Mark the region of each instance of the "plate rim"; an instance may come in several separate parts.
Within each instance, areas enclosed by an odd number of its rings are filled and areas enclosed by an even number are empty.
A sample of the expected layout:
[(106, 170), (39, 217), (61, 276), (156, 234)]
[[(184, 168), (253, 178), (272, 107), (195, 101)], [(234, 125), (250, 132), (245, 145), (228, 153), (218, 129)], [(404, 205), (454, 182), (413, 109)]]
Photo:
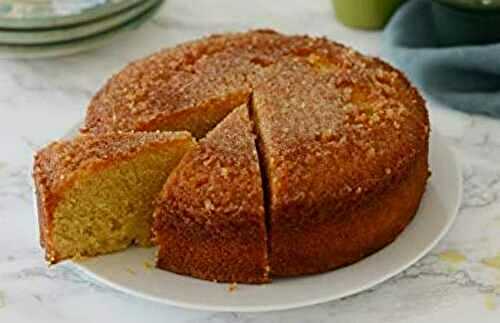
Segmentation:
[[(455, 204), (446, 223), (440, 230), (438, 234), (408, 262), (401, 266), (384, 274), (364, 285), (356, 288), (347, 290), (341, 293), (334, 293), (330, 296), (323, 296), (315, 297), (300, 301), (275, 305), (216, 305), (196, 304), (148, 294), (119, 284), (97, 274), (86, 267), (84, 262), (80, 263), (69, 260), (69, 264), (92, 279), (107, 286), (123, 293), (157, 303), (192, 310), (216, 312), (232, 312), (249, 313), (279, 311), (287, 310), (320, 304), (358, 294), (361, 292), (374, 287), (402, 272), (420, 260), (434, 248), (437, 244), (449, 231), (455, 222), (463, 195), (463, 190), (462, 163), (456, 150), (449, 143), (445, 137), (440, 134), (436, 130), (432, 130), (430, 139), (439, 143), (439, 147), (447, 150), (447, 154), (453, 161), (454, 167), (450, 172), (456, 180), (455, 192), (456, 198)], [(74, 135), (76, 131), (80, 128), (82, 123), (80, 122), (71, 128), (62, 138), (68, 138)], [(431, 150), (436, 144), (430, 144)], [(268, 286), (272, 287), (272, 283)]]

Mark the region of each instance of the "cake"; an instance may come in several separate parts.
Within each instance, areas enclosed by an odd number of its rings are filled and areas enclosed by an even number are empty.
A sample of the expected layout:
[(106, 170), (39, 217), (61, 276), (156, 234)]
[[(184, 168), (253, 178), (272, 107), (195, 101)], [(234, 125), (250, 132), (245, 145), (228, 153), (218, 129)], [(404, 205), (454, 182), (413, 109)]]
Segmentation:
[(190, 134), (186, 132), (176, 133), (114, 133), (98, 135), (82, 135), (71, 140), (59, 141), (51, 144), (36, 153), (33, 171), (37, 192), (41, 244), (45, 247), (47, 261), (55, 263), (65, 259), (87, 257), (124, 249), (133, 244), (144, 246), (151, 246), (151, 227), (153, 207), (153, 201), (161, 189), (169, 173), (177, 164), (185, 153), (194, 147), (194, 142)]
[(168, 180), (157, 202), (153, 229), (155, 240), (159, 247), (157, 262), (159, 268), (204, 279), (225, 282), (261, 283), (269, 281), (268, 270), (267, 239), (262, 184), (252, 125), (248, 115), (248, 108), (244, 105), (235, 109), (201, 140), (198, 146), (185, 155)]
[[(153, 231), (159, 250), (157, 267), (206, 280), (252, 283), (268, 282), (273, 277), (285, 277), (325, 272), (360, 260), (392, 242), (410, 222), (417, 210), (429, 177), (428, 164), (429, 122), (424, 100), (401, 72), (379, 59), (363, 55), (349, 48), (326, 39), (306, 36), (287, 36), (268, 29), (249, 32), (217, 35), (179, 45), (131, 63), (107, 82), (90, 103), (81, 133), (85, 136), (109, 136), (113, 133), (174, 131), (186, 131), (201, 140), (190, 149), (171, 173), (157, 198)], [(50, 256), (55, 254), (50, 235), (53, 228), (41, 221)], [(54, 189), (39, 181), (43, 196)], [(45, 171), (54, 164), (46, 162)], [(46, 157), (38, 157), (39, 165)], [(42, 218), (52, 218), (42, 212)]]

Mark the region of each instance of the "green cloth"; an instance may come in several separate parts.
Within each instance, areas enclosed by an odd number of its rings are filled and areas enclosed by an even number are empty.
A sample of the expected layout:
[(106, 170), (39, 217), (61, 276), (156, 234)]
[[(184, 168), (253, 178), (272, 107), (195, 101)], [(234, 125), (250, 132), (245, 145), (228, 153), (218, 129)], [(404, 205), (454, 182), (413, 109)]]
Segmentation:
[(500, 43), (470, 46), (461, 46), (443, 47), (439, 46), (433, 24), (430, 0), (413, 0), (408, 2), (399, 9), (386, 27), (383, 34), (383, 56), (398, 67), (429, 97), (449, 107), (467, 112), (484, 114), (500, 118)]

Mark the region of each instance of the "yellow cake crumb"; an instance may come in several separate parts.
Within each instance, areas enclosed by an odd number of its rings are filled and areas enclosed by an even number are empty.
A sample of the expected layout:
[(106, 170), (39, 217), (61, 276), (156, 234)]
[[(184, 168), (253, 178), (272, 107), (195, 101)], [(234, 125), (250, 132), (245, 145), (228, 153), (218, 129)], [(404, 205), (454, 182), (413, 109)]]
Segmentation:
[(152, 269), (153, 267), (152, 263), (148, 261), (145, 261), (144, 263), (144, 267), (147, 269)]
[(238, 288), (238, 286), (236, 282), (232, 282), (234, 283), (229, 284), (228, 289), (229, 292), (235, 292)]

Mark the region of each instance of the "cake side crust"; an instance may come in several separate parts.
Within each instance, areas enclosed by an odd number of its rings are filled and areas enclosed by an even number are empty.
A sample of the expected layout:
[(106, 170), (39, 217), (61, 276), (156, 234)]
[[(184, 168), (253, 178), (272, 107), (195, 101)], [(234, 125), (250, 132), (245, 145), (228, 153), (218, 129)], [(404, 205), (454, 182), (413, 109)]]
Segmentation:
[(325, 272), (354, 263), (366, 257), (393, 242), (411, 221), (417, 211), (426, 186), (427, 179), (429, 175), (427, 157), (427, 151), (422, 153), (398, 182), (393, 182), (383, 191), (376, 195), (371, 196), (369, 200), (342, 214), (337, 214), (319, 223), (311, 223), (303, 225), (300, 230), (296, 230), (281, 222), (279, 218), (273, 218), (272, 231), (271, 275), (287, 277)]
[(255, 146), (255, 140), (245, 104), (236, 109), (201, 141), (198, 148), (187, 154), (169, 178), (157, 203), (153, 228), (156, 242), (160, 245), (156, 266), (178, 273), (220, 282), (261, 283), (270, 281), (269, 274), (262, 186)]

